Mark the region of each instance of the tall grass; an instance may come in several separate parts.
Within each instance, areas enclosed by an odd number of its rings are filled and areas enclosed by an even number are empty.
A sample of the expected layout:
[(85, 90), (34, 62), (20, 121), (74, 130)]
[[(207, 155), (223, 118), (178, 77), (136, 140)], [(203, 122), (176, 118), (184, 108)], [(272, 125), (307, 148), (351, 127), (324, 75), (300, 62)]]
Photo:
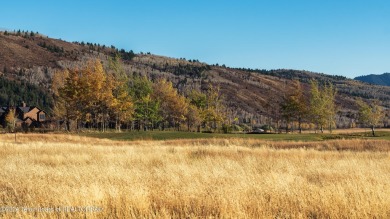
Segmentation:
[[(385, 218), (390, 218), (390, 141), (346, 140), (315, 142), (272, 142), (244, 139), (213, 139), (157, 141), (120, 142), (67, 135), (34, 135), (19, 135), (16, 144), (12, 135), (0, 135), (0, 217), (9, 218), (21, 217), (54, 218), (65, 217), (84, 218), (207, 218), (212, 217), (223, 218)], [(96, 207), (85, 210), (87, 206)], [(20, 208), (12, 212), (12, 208)]]

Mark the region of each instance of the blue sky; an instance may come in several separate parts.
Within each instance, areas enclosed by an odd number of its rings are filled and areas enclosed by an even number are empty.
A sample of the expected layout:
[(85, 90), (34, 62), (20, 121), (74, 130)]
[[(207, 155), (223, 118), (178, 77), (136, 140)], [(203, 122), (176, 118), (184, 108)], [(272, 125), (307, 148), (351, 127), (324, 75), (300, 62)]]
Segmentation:
[(107, 1), (69, 0), (36, 0), (32, 1), (2, 1), (0, 9), (0, 28), (30, 30), (37, 31), (54, 38), (59, 38), (69, 41), (83, 41), (111, 45), (128, 50), (150, 52), (155, 54), (179, 58), (196, 59), (212, 64), (217, 63), (233, 67), (244, 67), (266, 69), (288, 68), (313, 71), (350, 77), (368, 74), (379, 74), (390, 71), (390, 1), (376, 0), (262, 0), (255, 1), (245, 0), (196, 0), (168, 0), (162, 1), (130, 0), (126, 1), (114, 0)]

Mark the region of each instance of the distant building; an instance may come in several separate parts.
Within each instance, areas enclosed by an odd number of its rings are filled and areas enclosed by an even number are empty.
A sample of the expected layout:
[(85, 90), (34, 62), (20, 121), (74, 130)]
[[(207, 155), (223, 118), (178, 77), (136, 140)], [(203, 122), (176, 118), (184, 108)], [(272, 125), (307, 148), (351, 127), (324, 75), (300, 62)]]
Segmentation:
[(43, 110), (35, 106), (27, 106), (23, 101), (22, 106), (16, 107), (0, 107), (0, 124), (4, 127), (6, 127), (6, 117), (9, 111), (11, 110), (15, 110), (16, 123), (16, 127), (24, 127), (28, 128), (33, 127), (41, 127), (42, 125), (46, 120), (46, 112)]

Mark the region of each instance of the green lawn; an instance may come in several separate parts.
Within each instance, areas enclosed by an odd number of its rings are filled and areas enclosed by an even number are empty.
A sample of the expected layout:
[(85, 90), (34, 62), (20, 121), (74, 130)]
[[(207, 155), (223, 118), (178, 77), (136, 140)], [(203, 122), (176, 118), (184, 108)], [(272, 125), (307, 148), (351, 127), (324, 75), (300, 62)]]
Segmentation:
[(114, 140), (123, 140), (127, 141), (136, 140), (161, 140), (184, 139), (219, 138), (247, 138), (268, 140), (281, 141), (318, 141), (336, 139), (349, 139), (356, 138), (377, 139), (381, 139), (390, 140), (390, 132), (377, 132), (377, 137), (373, 137), (367, 132), (363, 133), (343, 134), (318, 134), (310, 133), (300, 134), (296, 133), (288, 134), (231, 134), (209, 133), (180, 132), (176, 131), (133, 131), (131, 132), (124, 132), (118, 133), (112, 132), (100, 133), (96, 132), (92, 133), (83, 133), (79, 135), (81, 135), (90, 137), (103, 138)]

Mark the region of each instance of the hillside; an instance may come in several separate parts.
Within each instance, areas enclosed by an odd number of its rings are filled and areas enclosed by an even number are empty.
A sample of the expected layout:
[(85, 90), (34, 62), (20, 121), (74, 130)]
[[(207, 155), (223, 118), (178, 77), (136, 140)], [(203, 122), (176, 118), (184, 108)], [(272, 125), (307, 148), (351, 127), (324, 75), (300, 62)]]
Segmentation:
[(386, 86), (390, 86), (390, 73), (383, 73), (385, 74), (377, 75), (371, 74), (369, 75), (356, 77), (355, 80), (357, 80), (368, 83), (373, 84)]
[[(0, 77), (5, 81), (15, 84), (27, 84), (33, 88), (19, 90), (20, 94), (15, 94), (16, 91), (2, 96), (0, 105), (8, 105), (11, 101), (8, 97), (13, 96), (12, 103), (18, 103), (24, 101), (32, 105), (37, 105), (49, 111), (53, 107), (50, 92), (51, 80), (54, 72), (62, 69), (79, 67), (85, 64), (87, 60), (99, 59), (106, 65), (108, 58), (118, 53), (122, 56), (125, 72), (129, 75), (146, 75), (153, 80), (161, 77), (168, 78), (180, 92), (184, 93), (190, 89), (198, 89), (205, 90), (210, 83), (220, 87), (231, 115), (244, 121), (248, 118), (255, 119), (261, 124), (270, 119), (277, 119), (279, 109), (278, 106), (282, 99), (283, 95), (293, 91), (294, 80), (301, 81), (305, 89), (309, 88), (308, 82), (313, 78), (322, 83), (331, 82), (337, 87), (338, 93), (336, 100), (339, 112), (338, 125), (347, 127), (356, 113), (355, 98), (360, 97), (367, 99), (380, 99), (385, 107), (390, 108), (390, 87), (371, 85), (339, 76), (332, 76), (305, 71), (285, 69), (271, 70), (241, 69), (210, 65), (194, 60), (178, 59), (150, 54), (135, 54), (131, 51), (120, 50), (115, 47), (89, 43), (79, 42), (72, 43), (50, 38), (39, 34), (31, 34), (31, 32), (7, 34), (0, 32)], [(42, 89), (46, 95), (39, 94), (43, 98), (47, 101), (37, 101), (35, 98)], [(32, 99), (25, 92), (37, 92)]]

